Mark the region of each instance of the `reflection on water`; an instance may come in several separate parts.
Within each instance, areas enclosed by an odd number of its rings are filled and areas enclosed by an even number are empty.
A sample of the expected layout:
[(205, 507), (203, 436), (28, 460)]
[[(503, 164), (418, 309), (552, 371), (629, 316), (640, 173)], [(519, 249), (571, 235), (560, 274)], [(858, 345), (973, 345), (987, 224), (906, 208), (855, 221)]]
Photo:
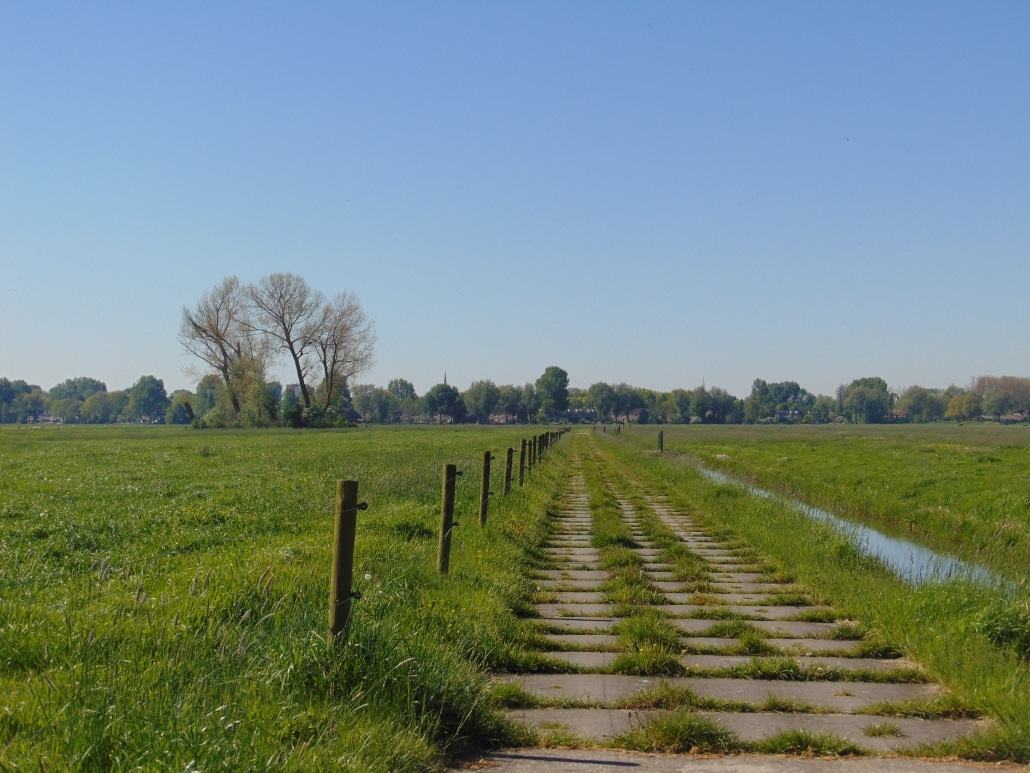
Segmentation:
[(995, 585), (1001, 582), (999, 577), (983, 567), (966, 562), (951, 556), (942, 555), (930, 549), (910, 541), (889, 536), (867, 526), (850, 522), (823, 510), (794, 500), (786, 499), (766, 490), (745, 483), (720, 472), (698, 465), (699, 472), (717, 483), (744, 487), (752, 495), (784, 502), (794, 507), (814, 519), (825, 522), (851, 537), (862, 552), (880, 560), (902, 578), (916, 585), (923, 583), (953, 579), (964, 579)]

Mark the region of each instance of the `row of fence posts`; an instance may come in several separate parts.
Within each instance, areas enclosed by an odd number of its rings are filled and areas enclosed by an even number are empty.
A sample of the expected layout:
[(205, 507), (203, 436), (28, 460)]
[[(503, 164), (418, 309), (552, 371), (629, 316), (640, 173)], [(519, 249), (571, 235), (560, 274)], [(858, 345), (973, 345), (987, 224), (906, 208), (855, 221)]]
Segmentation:
[[(354, 550), (358, 510), (367, 510), (368, 504), (358, 501), (358, 481), (340, 480), (336, 485), (334, 540), (330, 594), (328, 641), (331, 645), (345, 637), (352, 605), (360, 596), (353, 588)], [(446, 575), (449, 571), (452, 532), (459, 524), (453, 519), (457, 478), (463, 475), (454, 464), (445, 464), (443, 468), (440, 531), (438, 548), (437, 567), (440, 574)], [(522, 438), (519, 451), (518, 486), (523, 487), (527, 475), (539, 462), (543, 454), (568, 431), (567, 427), (557, 431), (549, 431), (527, 440)], [(486, 527), (490, 497), (491, 463), (495, 458), (489, 450), (483, 453), (479, 513), (481, 527)], [(515, 449), (509, 446), (506, 451), (503, 491), (508, 496), (512, 486)]]

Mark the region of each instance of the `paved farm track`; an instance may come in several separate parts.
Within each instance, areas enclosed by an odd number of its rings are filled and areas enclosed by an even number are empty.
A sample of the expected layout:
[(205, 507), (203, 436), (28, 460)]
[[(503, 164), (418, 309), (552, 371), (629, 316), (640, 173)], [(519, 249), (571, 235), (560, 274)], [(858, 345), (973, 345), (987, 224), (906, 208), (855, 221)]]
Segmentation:
[[(540, 630), (539, 664), (533, 672), (495, 675), (494, 692), (504, 695), (510, 718), (535, 730), (543, 746), (648, 748), (650, 743), (683, 752), (778, 751), (798, 752), (798, 744), (812, 743), (817, 754), (834, 748), (857, 753), (885, 754), (956, 738), (983, 728), (983, 721), (917, 709), (946, 703), (945, 690), (929, 681), (918, 665), (867, 639), (859, 621), (845, 620), (803, 588), (780, 576), (747, 546), (717, 538), (623, 473), (619, 489), (592, 457), (577, 458), (569, 488), (536, 577), (538, 601), (532, 621)], [(611, 536), (612, 524), (599, 521), (595, 502), (598, 485), (616, 508), (623, 530), (621, 540), (599, 540), (599, 530)], [(505, 770), (535, 769), (533, 754), (523, 752), (494, 760)], [(685, 727), (682, 746), (668, 736)], [(699, 732), (696, 746), (689, 734)]]

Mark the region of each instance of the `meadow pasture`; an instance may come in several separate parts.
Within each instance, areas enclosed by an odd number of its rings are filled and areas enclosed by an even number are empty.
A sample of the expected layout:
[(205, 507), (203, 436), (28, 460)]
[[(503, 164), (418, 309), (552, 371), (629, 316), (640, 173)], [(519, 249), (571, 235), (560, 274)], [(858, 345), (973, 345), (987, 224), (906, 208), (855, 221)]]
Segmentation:
[[(663, 426), (666, 449), (690, 455), (709, 467), (852, 520), (863, 522), (889, 534), (906, 537), (988, 567), (1019, 583), (1030, 571), (1030, 430), (1024, 425), (961, 423), (905, 425), (683, 426)], [(635, 427), (626, 434), (642, 446), (654, 446), (657, 428)]]
[[(813, 588), (830, 603), (855, 617), (882, 641), (918, 661), (960, 701), (996, 721), (996, 731), (953, 753), (980, 759), (1030, 759), (1030, 597), (1024, 558), (1009, 547), (999, 553), (998, 526), (1023, 534), (1030, 518), (1018, 497), (1027, 494), (1027, 472), (1018, 463), (1028, 453), (1025, 430), (1017, 427), (967, 427), (873, 428), (777, 427), (664, 428), (665, 454), (656, 453), (656, 428), (637, 427), (608, 440), (609, 453), (635, 468), (639, 478), (665, 491), (672, 501), (713, 527), (743, 540), (786, 573)], [(864, 554), (850, 539), (828, 525), (814, 521), (785, 501), (752, 496), (739, 486), (714, 483), (696, 471), (697, 460), (804, 502), (890, 529), (898, 514), (934, 502), (962, 503), (979, 514), (973, 536), (962, 542), (950, 541), (947, 528), (927, 527), (925, 535), (904, 527), (901, 531), (946, 553), (949, 546), (998, 572), (1005, 579), (995, 586), (958, 580), (913, 586)], [(933, 477), (939, 481), (926, 495), (911, 496), (916, 481)], [(937, 461), (933, 466), (920, 461), (929, 455)], [(996, 485), (998, 502), (991, 499)]]
[[(468, 745), (513, 741), (511, 730), (483, 700), (483, 670), (516, 659), (526, 632), (515, 614), (527, 593), (524, 566), (545, 529), (550, 500), (563, 486), (565, 458), (557, 447), (519, 490), (494, 498), (487, 529), (478, 525), (479, 473), (483, 450), (502, 451), (530, 434), (522, 429), (354, 430), (322, 433), (189, 431), (178, 428), (66, 428), (3, 428), (0, 440), (0, 769), (190, 769), (423, 771)], [(346, 647), (329, 648), (326, 639), (334, 483), (338, 479), (355, 479), (369, 508), (358, 517), (355, 583), (360, 593)], [(442, 464), (455, 463), (465, 474), (458, 486), (450, 576), (442, 578), (435, 572)]]
[[(396, 771), (430, 771), (455, 754), (491, 745), (531, 743), (534, 736), (506, 722), (487, 689), (487, 674), (529, 665), (539, 636), (525, 619), (537, 589), (530, 577), (570, 477), (573, 453), (611, 479), (643, 481), (681, 509), (746, 545), (866, 626), (875, 639), (921, 662), (961, 705), (993, 721), (993, 731), (961, 746), (935, 750), (980, 759), (1030, 760), (1030, 624), (1020, 556), (1000, 559), (975, 546), (982, 532), (972, 531), (963, 554), (983, 558), (1013, 580), (1008, 591), (954, 583), (913, 588), (855, 550), (842, 536), (784, 504), (707, 480), (691, 465), (695, 458), (835, 511), (885, 523), (908, 507), (973, 507), (987, 534), (1020, 526), (1018, 460), (1029, 444), (995, 442), (987, 429), (966, 446), (942, 428), (910, 436), (894, 430), (737, 428), (665, 428), (666, 455), (655, 453), (655, 427), (634, 428), (614, 437), (581, 429), (552, 448), (521, 487), (502, 497), (503, 450), (534, 433), (530, 428), (431, 427), (333, 431), (198, 431), (166, 427), (0, 429), (0, 769), (157, 770), (238, 769)], [(359, 592), (346, 645), (330, 649), (326, 641), (334, 482), (358, 479), (360, 499), (370, 504), (358, 517), (355, 583)], [(450, 575), (436, 573), (441, 467), (447, 462), (465, 471), (458, 488)], [(487, 449), (497, 455), (487, 528), (478, 525), (480, 463)], [(641, 603), (641, 589), (617, 572), (608, 591), (628, 605)], [(598, 537), (616, 566), (622, 534), (614, 522)], [(661, 673), (667, 663), (635, 664), (642, 673)], [(924, 535), (944, 546), (947, 528)], [(600, 519), (612, 503), (591, 502)], [(1001, 503), (990, 501), (994, 484), (1001, 486)], [(685, 555), (679, 572), (697, 572)]]

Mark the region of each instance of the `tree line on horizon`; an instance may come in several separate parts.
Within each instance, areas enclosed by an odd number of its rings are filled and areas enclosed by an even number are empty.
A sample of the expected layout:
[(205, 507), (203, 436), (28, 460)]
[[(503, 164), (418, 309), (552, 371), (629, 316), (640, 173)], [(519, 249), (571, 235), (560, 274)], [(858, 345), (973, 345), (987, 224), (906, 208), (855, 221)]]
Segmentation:
[[(492, 423), (574, 421), (701, 424), (932, 421), (981, 418), (1030, 420), (1030, 378), (981, 376), (964, 389), (953, 385), (943, 389), (912, 386), (895, 394), (881, 377), (864, 377), (838, 388), (834, 397), (810, 393), (794, 381), (772, 382), (755, 379), (748, 397), (741, 399), (718, 387), (679, 388), (663, 392), (621, 383), (596, 382), (587, 388), (569, 387), (568, 371), (552, 364), (533, 383), (498, 385), (488, 379), (474, 381), (462, 392), (444, 380), (420, 396), (410, 381), (397, 377), (384, 386), (354, 383), (374, 363), (375, 330), (354, 294), (344, 291), (328, 297), (297, 274), (276, 272), (248, 285), (232, 274), (204, 293), (194, 307), (183, 306), (177, 341), (202, 364), (188, 371), (198, 378), (196, 389), (167, 393), (162, 379), (146, 374), (128, 389), (109, 392), (104, 382), (88, 377), (69, 378), (46, 391), (23, 380), (0, 379), (0, 423), (55, 421), (70, 423), (144, 422), (193, 425), (197, 427), (343, 427), (360, 421), (379, 423)], [(285, 386), (267, 376), (275, 362), (286, 362), (298, 380)]]
[(189, 424), (199, 427), (261, 426), (342, 426), (361, 421), (373, 423), (458, 423), (584, 421), (689, 424), (745, 424), (932, 422), (948, 420), (1030, 420), (1030, 378), (1007, 376), (980, 376), (965, 387), (929, 388), (916, 385), (893, 393), (881, 377), (860, 378), (838, 388), (834, 396), (814, 395), (793, 381), (773, 382), (755, 379), (749, 396), (741, 400), (718, 387), (701, 386), (664, 392), (623, 384), (594, 383), (587, 388), (570, 387), (566, 370), (550, 365), (534, 383), (497, 385), (489, 379), (473, 381), (464, 391), (442, 381), (419, 396), (410, 380), (395, 378), (385, 386), (340, 383), (320, 423), (302, 421), (305, 409), (300, 385), (266, 381), (248, 389), (239, 411), (235, 413), (230, 389), (221, 376), (209, 372), (200, 379), (195, 390), (180, 390), (168, 395), (161, 379), (146, 374), (126, 390), (108, 391), (104, 382), (88, 377), (70, 378), (46, 391), (23, 380), (0, 379), (0, 423), (24, 423), (44, 420), (94, 424), (129, 422)]

